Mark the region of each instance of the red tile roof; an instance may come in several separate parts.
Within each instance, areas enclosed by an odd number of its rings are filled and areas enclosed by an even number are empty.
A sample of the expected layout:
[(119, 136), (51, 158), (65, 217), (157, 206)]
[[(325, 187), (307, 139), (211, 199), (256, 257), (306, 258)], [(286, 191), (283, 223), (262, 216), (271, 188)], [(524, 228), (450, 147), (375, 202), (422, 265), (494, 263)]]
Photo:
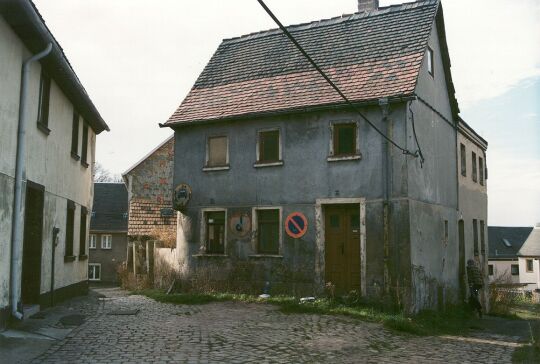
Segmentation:
[[(411, 95), (414, 91), (418, 75), (439, 4), (437, 0), (428, 0), (383, 8), (366, 14), (360, 13), (287, 28), (303, 47), (347, 96), (352, 102), (362, 102), (387, 97)], [(344, 102), (291, 43), (280, 30), (276, 29), (223, 41), (186, 98), (165, 124), (167, 126), (203, 121), (234, 118), (255, 114), (280, 112), (324, 106), (340, 105)]]

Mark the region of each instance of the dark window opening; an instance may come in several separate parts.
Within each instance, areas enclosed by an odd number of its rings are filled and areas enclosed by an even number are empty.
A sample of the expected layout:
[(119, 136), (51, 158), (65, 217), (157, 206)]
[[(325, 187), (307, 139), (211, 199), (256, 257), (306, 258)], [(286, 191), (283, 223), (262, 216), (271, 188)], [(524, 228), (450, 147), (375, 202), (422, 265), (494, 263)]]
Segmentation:
[(516, 264), (512, 264), (511, 267), (511, 275), (519, 275), (519, 265)]
[(88, 126), (85, 124), (83, 127), (82, 143), (81, 156), (81, 164), (86, 167), (88, 167), (87, 154), (88, 156), (88, 132), (89, 134)]
[(476, 153), (472, 152), (472, 179), (475, 183), (476, 182), (478, 181), (477, 172), (477, 162)]
[(444, 220), (444, 238), (445, 242), (448, 242), (449, 236), (449, 231), (448, 220)]
[(206, 220), (206, 252), (209, 254), (224, 254), (225, 250), (225, 211), (220, 211), (218, 212), (208, 212), (205, 214)]
[(489, 264), (488, 267), (488, 272), (489, 276), (493, 276), (494, 274), (494, 268), (492, 264)]
[(474, 251), (474, 255), (477, 256), (479, 255), (478, 236), (478, 221), (477, 219), (473, 219), (473, 233)]
[(258, 252), (261, 254), (279, 254), (279, 228), (280, 224), (279, 219), (279, 210), (275, 209), (270, 210), (257, 210), (258, 236)]
[(428, 47), (427, 52), (427, 66), (429, 74), (432, 76), (434, 75), (434, 54), (432, 49)]
[(532, 272), (534, 271), (533, 266), (533, 259), (527, 259), (526, 262), (526, 271), (528, 272)]
[(48, 130), (49, 113), (50, 93), (50, 89), (51, 81), (49, 76), (42, 72), (41, 75), (39, 92), (38, 117), (37, 121), (40, 126), (47, 130)]
[(85, 207), (81, 207), (80, 226), (80, 231), (79, 252), (79, 256), (86, 256), (86, 249), (87, 229), (87, 219), (88, 213), (86, 208)]
[(75, 110), (73, 114), (72, 129), (72, 133), (71, 150), (71, 154), (74, 158), (78, 159), (79, 158), (78, 153), (78, 146), (79, 124), (79, 115)]
[(460, 148), (461, 164), (461, 174), (462, 176), (466, 176), (466, 148), (464, 144), (460, 144)]
[(74, 234), (74, 225), (75, 207), (75, 203), (72, 201), (68, 201), (67, 204), (66, 232), (65, 237), (65, 257), (69, 257), (73, 256)]
[(279, 130), (273, 130), (271, 131), (264, 131), (259, 133), (259, 162), (264, 163), (279, 162), (280, 160), (279, 150), (280, 146), (280, 139)]
[(350, 156), (358, 154), (356, 148), (357, 142), (357, 127), (355, 123), (349, 123), (345, 124), (335, 124), (333, 130), (333, 142), (334, 156)]
[(484, 257), (486, 253), (485, 234), (485, 222), (482, 220), (480, 220), (480, 235), (481, 253)]
[(484, 185), (484, 167), (483, 158), (479, 157), (478, 162), (479, 160), (479, 169), (480, 185)]

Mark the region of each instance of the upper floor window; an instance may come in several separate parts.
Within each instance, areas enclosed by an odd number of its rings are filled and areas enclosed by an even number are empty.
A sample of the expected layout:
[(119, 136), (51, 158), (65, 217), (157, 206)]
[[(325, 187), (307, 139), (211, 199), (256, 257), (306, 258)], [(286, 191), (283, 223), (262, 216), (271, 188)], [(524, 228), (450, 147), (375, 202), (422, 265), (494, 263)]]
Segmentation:
[(42, 71), (41, 75), (39, 91), (38, 114), (37, 123), (41, 130), (48, 134), (50, 131), (48, 128), (49, 111), (50, 93), (50, 89), (51, 81), (49, 76)]
[(101, 249), (112, 249), (112, 235), (102, 235), (101, 238)]
[(79, 160), (78, 150), (79, 128), (79, 115), (74, 109), (72, 124), (72, 132), (71, 151), (71, 155), (74, 159)]
[(479, 250), (478, 231), (478, 221), (477, 219), (473, 219), (473, 235), (474, 251), (474, 255), (477, 256), (479, 255)]
[(87, 158), (88, 154), (88, 138), (89, 130), (88, 125), (84, 124), (83, 127), (82, 141), (81, 158), (81, 163), (84, 167), (88, 167), (89, 166)]
[(229, 163), (228, 159), (228, 138), (225, 136), (219, 136), (215, 137), (209, 137), (207, 141), (207, 146), (206, 167), (227, 167)]
[(516, 264), (512, 264), (511, 267), (511, 275), (519, 275), (519, 265)]
[(466, 176), (466, 149), (465, 145), (461, 143), (460, 146), (460, 150), (461, 168), (461, 174), (462, 176)]
[(483, 158), (479, 157), (478, 159), (479, 169), (479, 181), (480, 185), (484, 185), (484, 165)]
[(533, 272), (534, 270), (533, 263), (533, 259), (527, 259), (526, 262), (526, 271), (529, 272)]
[(257, 163), (274, 163), (281, 162), (281, 155), (280, 134), (280, 130), (268, 130), (264, 131), (260, 131), (258, 134), (258, 158)]
[(472, 163), (472, 179), (475, 183), (476, 182), (478, 181), (477, 170), (477, 160), (476, 153), (474, 152), (472, 152), (472, 159), (471, 157)]
[(90, 234), (89, 239), (89, 249), (96, 249), (97, 243), (96, 245), (97, 237), (95, 234)]
[(427, 68), (430, 75), (433, 76), (434, 74), (434, 55), (433, 51), (429, 46), (427, 49)]
[(257, 217), (257, 250), (259, 254), (272, 254), (277, 255), (279, 254), (280, 228), (280, 209), (260, 209), (256, 211)]
[(225, 211), (207, 211), (204, 216), (206, 225), (205, 229), (206, 242), (206, 253), (211, 254), (225, 254)]
[(333, 145), (332, 156), (335, 157), (342, 157), (353, 156), (358, 155), (357, 124), (353, 122), (349, 123), (338, 123), (333, 125), (333, 133), (332, 147)]

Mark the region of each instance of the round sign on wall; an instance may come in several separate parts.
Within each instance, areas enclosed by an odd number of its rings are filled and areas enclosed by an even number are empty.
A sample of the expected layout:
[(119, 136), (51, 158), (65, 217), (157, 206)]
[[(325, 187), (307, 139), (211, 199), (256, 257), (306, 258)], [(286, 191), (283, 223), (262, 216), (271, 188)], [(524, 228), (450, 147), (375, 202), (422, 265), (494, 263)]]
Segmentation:
[(306, 219), (305, 215), (299, 212), (293, 212), (286, 218), (285, 223), (285, 228), (286, 232), (290, 237), (295, 238), (300, 238), (305, 235), (307, 231), (308, 225), (307, 219)]
[(174, 191), (173, 201), (174, 209), (177, 210), (181, 210), (185, 208), (191, 197), (191, 189), (189, 185), (185, 184), (181, 184), (177, 186), (176, 187)]

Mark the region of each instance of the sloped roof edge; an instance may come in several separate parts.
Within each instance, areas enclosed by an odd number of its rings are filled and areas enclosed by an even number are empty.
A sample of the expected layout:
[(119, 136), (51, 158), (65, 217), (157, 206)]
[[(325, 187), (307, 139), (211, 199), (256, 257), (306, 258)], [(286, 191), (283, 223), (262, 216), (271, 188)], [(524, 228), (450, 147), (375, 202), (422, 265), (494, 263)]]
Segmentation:
[(174, 137), (173, 133), (157, 146), (154, 148), (142, 158), (124, 172), (122, 173), (122, 177), (126, 176), (128, 174), (137, 167), (149, 157), (158, 150), (162, 147)]
[(0, 14), (12, 28), (31, 53), (36, 53), (42, 51), (50, 42), (52, 45), (52, 53), (40, 61), (44, 68), (59, 86), (67, 98), (76, 106), (78, 111), (97, 134), (105, 130), (110, 130), (90, 98), (71, 66), (61, 47), (52, 34), (33, 2), (29, 0), (0, 0)]

